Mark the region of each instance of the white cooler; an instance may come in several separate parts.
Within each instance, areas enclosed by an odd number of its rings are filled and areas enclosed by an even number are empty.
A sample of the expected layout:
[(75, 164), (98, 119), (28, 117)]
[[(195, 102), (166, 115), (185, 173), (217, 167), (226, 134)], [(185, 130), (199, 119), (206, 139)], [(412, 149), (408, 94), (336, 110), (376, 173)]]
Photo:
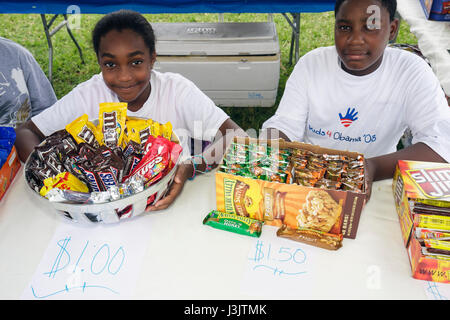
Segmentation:
[(254, 107), (272, 107), (275, 103), (280, 73), (280, 49), (275, 24), (271, 22), (233, 23), (219, 22), (217, 23), (152, 23), (156, 38), (156, 44), (157, 60), (153, 69), (162, 72), (173, 72), (181, 74), (192, 81), (219, 106)]

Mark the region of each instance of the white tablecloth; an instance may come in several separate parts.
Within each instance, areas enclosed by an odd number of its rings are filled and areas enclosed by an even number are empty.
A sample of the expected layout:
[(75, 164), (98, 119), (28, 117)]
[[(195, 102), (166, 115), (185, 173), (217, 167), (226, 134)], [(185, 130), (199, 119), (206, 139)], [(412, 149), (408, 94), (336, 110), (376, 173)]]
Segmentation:
[(398, 6), (398, 11), (401, 16), (410, 26), (410, 30), (418, 38), (418, 46), (422, 53), (429, 61), (447, 96), (450, 96), (450, 54), (448, 50), (450, 50), (450, 22), (434, 21), (427, 20), (419, 0), (397, 0)]
[[(249, 255), (257, 239), (212, 228), (202, 224), (203, 218), (216, 207), (214, 171), (188, 182), (176, 202), (165, 211), (140, 216), (127, 223), (139, 223), (145, 219), (151, 226), (150, 234), (135, 291), (134, 299), (279, 299), (283, 296), (278, 291), (250, 292), (241, 285), (246, 282), (245, 269)], [(311, 256), (309, 267), (313, 273), (320, 275), (311, 287), (299, 287), (290, 293), (290, 299), (415, 299), (426, 299), (423, 281), (412, 279), (408, 256), (403, 244), (391, 189), (391, 179), (374, 183), (372, 197), (363, 211), (356, 239), (344, 239), (342, 249), (331, 251), (292, 241)], [(25, 184), (22, 167), (0, 205), (0, 299), (19, 299), (31, 280), (56, 228), (62, 219), (46, 206), (38, 206), (34, 195), (30, 193)], [(263, 226), (264, 241), (276, 241), (276, 227)]]

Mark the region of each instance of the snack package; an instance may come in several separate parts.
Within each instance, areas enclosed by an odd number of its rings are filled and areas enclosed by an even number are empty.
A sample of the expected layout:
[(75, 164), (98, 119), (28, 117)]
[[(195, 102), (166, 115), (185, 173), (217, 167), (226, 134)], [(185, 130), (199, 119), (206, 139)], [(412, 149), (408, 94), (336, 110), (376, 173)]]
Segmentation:
[(277, 231), (277, 236), (287, 238), (296, 241), (308, 244), (322, 248), (330, 250), (336, 250), (343, 246), (342, 245), (343, 235), (341, 234), (332, 234), (316, 230), (308, 229), (295, 229), (291, 228), (286, 225), (282, 225)]
[(14, 144), (16, 138), (15, 129), (12, 127), (0, 127), (0, 169), (6, 161), (11, 151)]
[(232, 232), (253, 237), (260, 237), (262, 229), (263, 222), (258, 220), (253, 219), (232, 214), (221, 212), (216, 210), (212, 210), (203, 220), (203, 224), (210, 226), (214, 228)]
[(163, 137), (169, 140), (171, 140), (172, 128), (172, 124), (169, 122), (167, 122), (167, 123), (160, 126), (161, 132), (160, 132)]
[(160, 179), (163, 175), (165, 171), (168, 166), (170, 158), (171, 142), (166, 139), (162, 137), (157, 137), (153, 142), (147, 142), (146, 150), (145, 154), (139, 163), (136, 167), (126, 179), (128, 179), (136, 175), (140, 176), (144, 179), (146, 188), (147, 187)]
[(75, 176), (68, 172), (65, 172), (58, 174), (54, 177), (50, 177), (44, 180), (44, 186), (41, 188), (40, 193), (41, 196), (45, 196), (51, 189), (56, 188), (67, 190), (77, 191), (82, 192), (88, 192), (89, 190), (87, 186)]
[(99, 110), (99, 122), (98, 126), (101, 136), (100, 143), (112, 148), (119, 146), (121, 146), (124, 135), (126, 120), (127, 107), (127, 103), (116, 102), (118, 103), (100, 103)]
[(78, 144), (82, 143), (86, 143), (94, 148), (99, 148), (100, 144), (101, 139), (100, 139), (98, 131), (96, 127), (93, 123), (88, 120), (88, 115), (84, 114), (65, 127), (65, 128), (72, 136)]
[(161, 126), (159, 122), (153, 121), (151, 124), (151, 135), (155, 137), (157, 137), (161, 135)]
[(145, 145), (148, 139), (151, 134), (151, 130), (149, 121), (144, 119), (137, 118), (131, 117), (127, 117), (126, 124), (126, 132), (127, 143), (133, 141), (139, 145)]

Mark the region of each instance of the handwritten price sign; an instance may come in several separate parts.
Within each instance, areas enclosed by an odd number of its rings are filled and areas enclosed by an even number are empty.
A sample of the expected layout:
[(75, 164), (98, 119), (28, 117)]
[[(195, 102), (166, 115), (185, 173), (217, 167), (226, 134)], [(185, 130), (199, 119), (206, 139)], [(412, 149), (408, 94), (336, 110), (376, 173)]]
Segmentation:
[(59, 250), (48, 272), (44, 272), (43, 276), (48, 276), (49, 279), (55, 279), (57, 275), (62, 274), (62, 277), (67, 279), (64, 287), (52, 292), (40, 293), (31, 285), (32, 294), (36, 298), (46, 298), (52, 296), (68, 293), (71, 291), (78, 290), (85, 294), (89, 290), (103, 290), (117, 295), (120, 293), (107, 286), (97, 284), (89, 281), (95, 281), (95, 276), (103, 277), (108, 275), (113, 276), (117, 275), (125, 261), (125, 251), (121, 245), (115, 252), (112, 252), (109, 244), (105, 243), (102, 245), (90, 244), (90, 241), (86, 240), (83, 248), (77, 258), (75, 264), (71, 264), (72, 260), (72, 256), (75, 252), (70, 252), (70, 245), (71, 237), (70, 236), (56, 242)]
[(148, 233), (143, 233), (138, 227), (133, 229), (132, 225), (113, 228), (105, 228), (85, 229), (74, 226), (62, 225), (55, 233), (38, 267), (32, 280), (22, 296), (26, 299), (120, 299), (129, 298), (133, 292), (146, 244), (142, 243)]
[(257, 239), (255, 239), (248, 252), (241, 287), (241, 291), (249, 296), (258, 297), (266, 299), (296, 298), (297, 299), (308, 298), (312, 288), (314, 287), (315, 277), (312, 265), (316, 262), (316, 257), (315, 250), (311, 250), (307, 245), (303, 245), (297, 242), (277, 237), (273, 232), (272, 235), (269, 228)]
[(253, 264), (253, 270), (260, 270), (267, 271), (276, 276), (297, 276), (306, 273), (304, 266), (307, 258), (305, 251), (298, 247), (292, 247), (276, 245), (259, 240), (255, 243), (253, 254), (249, 259)]

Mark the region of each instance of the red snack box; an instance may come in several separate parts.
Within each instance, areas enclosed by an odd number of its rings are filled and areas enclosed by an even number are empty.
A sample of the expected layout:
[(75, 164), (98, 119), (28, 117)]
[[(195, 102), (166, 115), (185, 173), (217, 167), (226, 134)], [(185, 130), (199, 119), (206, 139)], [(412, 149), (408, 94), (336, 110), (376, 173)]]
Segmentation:
[(450, 21), (450, 1), (442, 0), (420, 0), (420, 2), (424, 11), (426, 18), (430, 20), (443, 21)]
[(21, 165), (15, 146), (13, 146), (11, 151), (6, 161), (0, 170), (0, 200), (2, 199), (5, 193), (18, 171)]
[(412, 270), (412, 276), (417, 279), (446, 283), (450, 283), (450, 255), (438, 255), (427, 252), (426, 248), (422, 245), (416, 235), (416, 228), (439, 229), (450, 230), (450, 217), (443, 215), (436, 215), (432, 213), (422, 213), (414, 207), (419, 203), (426, 203), (438, 204), (443, 208), (450, 208), (450, 164), (445, 163), (413, 161), (399, 160), (393, 180), (393, 190), (396, 209), (399, 217), (400, 227), (405, 246), (407, 250)]

